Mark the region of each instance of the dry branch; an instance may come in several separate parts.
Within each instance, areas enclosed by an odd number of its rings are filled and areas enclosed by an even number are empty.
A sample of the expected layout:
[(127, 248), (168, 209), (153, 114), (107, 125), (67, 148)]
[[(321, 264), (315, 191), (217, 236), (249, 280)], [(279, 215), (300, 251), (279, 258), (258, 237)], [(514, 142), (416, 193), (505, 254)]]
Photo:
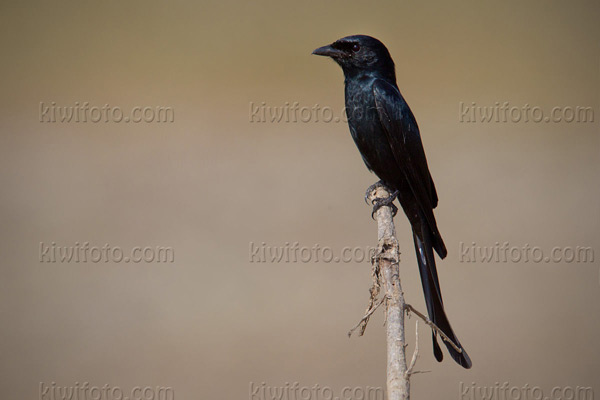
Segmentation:
[(422, 319), (422, 320), (436, 332), (440, 335), (442, 339), (450, 344), (457, 352), (462, 353), (462, 349), (455, 344), (444, 332), (440, 329), (426, 316), (422, 313), (416, 310), (413, 306), (409, 304), (405, 304), (405, 308), (408, 312), (412, 312)]
[[(388, 400), (408, 400), (410, 396), (410, 376), (407, 364), (405, 350), (406, 346), (404, 328), (404, 317), (405, 303), (399, 277), (399, 247), (396, 239), (391, 206), (383, 206), (377, 210), (376, 215), (378, 230), (378, 251), (375, 257), (385, 296), (386, 329), (387, 347), (387, 386)], [(377, 199), (387, 198), (390, 194), (383, 186), (377, 186), (369, 195), (371, 202)]]
[[(378, 230), (378, 244), (377, 251), (372, 260), (373, 283), (370, 289), (370, 301), (364, 315), (356, 326), (347, 333), (349, 337), (356, 329), (360, 328), (359, 335), (363, 335), (371, 315), (385, 302), (385, 320), (387, 348), (387, 386), (388, 400), (410, 400), (410, 379), (412, 375), (429, 371), (414, 371), (419, 354), (418, 331), (418, 319), (416, 324), (415, 335), (415, 348), (410, 363), (407, 364), (404, 320), (405, 314), (414, 313), (436, 332), (458, 352), (463, 351), (426, 316), (405, 301), (399, 276), (399, 268), (400, 254), (393, 221), (393, 211), (391, 206), (383, 206), (375, 213)], [(368, 199), (373, 203), (380, 199), (386, 199), (390, 194), (383, 185), (375, 185), (373, 190), (368, 194)], [(382, 287), (384, 296), (378, 298)]]

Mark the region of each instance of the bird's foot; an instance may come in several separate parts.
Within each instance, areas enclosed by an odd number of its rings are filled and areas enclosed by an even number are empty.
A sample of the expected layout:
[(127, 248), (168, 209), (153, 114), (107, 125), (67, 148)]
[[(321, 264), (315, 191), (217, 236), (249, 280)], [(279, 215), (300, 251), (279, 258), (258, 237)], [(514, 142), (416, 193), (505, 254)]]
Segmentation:
[(395, 190), (389, 197), (385, 198), (377, 198), (373, 201), (373, 205), (372, 218), (374, 219), (375, 214), (381, 207), (386, 206), (391, 207), (392, 211), (392, 217), (395, 217), (399, 209), (392, 203), (397, 197), (399, 193), (399, 190)]
[(367, 188), (364, 199), (367, 205), (368, 203), (369, 205), (369, 198), (372, 192), (376, 189), (381, 187), (389, 191), (389, 189), (384, 183), (382, 180), (380, 180)]
[(365, 202), (369, 205), (369, 198), (374, 191), (378, 188), (382, 188), (391, 194), (388, 198), (377, 198), (372, 201), (373, 206), (372, 217), (373, 218), (378, 209), (384, 206), (390, 206), (392, 209), (392, 214), (393, 218), (397, 213), (399, 209), (392, 203), (397, 197), (399, 193), (399, 190), (393, 191), (381, 180), (368, 187), (365, 194)]

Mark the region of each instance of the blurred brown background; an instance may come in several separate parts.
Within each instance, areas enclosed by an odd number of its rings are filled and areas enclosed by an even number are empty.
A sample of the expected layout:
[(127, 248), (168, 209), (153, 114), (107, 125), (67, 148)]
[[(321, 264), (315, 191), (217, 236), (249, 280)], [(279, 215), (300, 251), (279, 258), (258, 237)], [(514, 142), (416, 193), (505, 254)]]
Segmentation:
[[(344, 123), (250, 123), (250, 103), (277, 106), (298, 101), (301, 106), (327, 105), (339, 113), (343, 105), (343, 72), (331, 61), (309, 55), (313, 49), (348, 34), (367, 33), (384, 41), (395, 59), (399, 86), (418, 120), (441, 203), (435, 212), (450, 255), (438, 265), (448, 316), (475, 364), (468, 372), (448, 360), (438, 365), (432, 356), (429, 332), (421, 325), (421, 356), (417, 368), (433, 371), (413, 378), (414, 399), (459, 399), (459, 383), (493, 386), (497, 382), (541, 387), (547, 394), (556, 386), (591, 386), (600, 397), (600, 237), (599, 233), (600, 5), (597, 1), (409, 2), (304, 1), (200, 2), (141, 0), (113, 1), (1, 1), (0, 6), (0, 174), (2, 218), (0, 248), (0, 398), (39, 399), (40, 382), (65, 387), (88, 381), (93, 386), (172, 386), (176, 399), (248, 398), (250, 381), (276, 387), (297, 381), (302, 386), (385, 387), (385, 348), (381, 313), (373, 319), (365, 337), (348, 339), (346, 333), (364, 313), (370, 282), (370, 263), (251, 263), (249, 243), (279, 246), (297, 241), (303, 246), (374, 246), (377, 229), (362, 198), (365, 188), (376, 180), (364, 166)], [(507, 101), (514, 105), (593, 107), (594, 123), (460, 123), (459, 102), (489, 106)], [(64, 246), (87, 242), (95, 246), (172, 246), (175, 263), (40, 263), (39, 242)], [(596, 250), (594, 263), (465, 263), (460, 260), (459, 243), (488, 246), (507, 241), (513, 246), (588, 246)], [(67, 106), (85, 102), (98, 106), (169, 106), (175, 110), (174, 123), (40, 123), (40, 103)], [(402, 279), (408, 301), (425, 310), (408, 223), (400, 214), (396, 224), (402, 249)], [(414, 319), (410, 319), (408, 339), (414, 345)]]

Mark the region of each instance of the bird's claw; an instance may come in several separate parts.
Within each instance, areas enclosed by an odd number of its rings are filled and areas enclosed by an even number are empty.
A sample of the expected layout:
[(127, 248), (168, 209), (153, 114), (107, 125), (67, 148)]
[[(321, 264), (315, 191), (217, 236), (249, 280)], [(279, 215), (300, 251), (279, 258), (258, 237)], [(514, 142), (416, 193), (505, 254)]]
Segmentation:
[(392, 217), (395, 217), (398, 211), (398, 209), (393, 202), (397, 197), (399, 193), (399, 190), (394, 191), (389, 197), (385, 198), (378, 198), (373, 201), (373, 206), (372, 216), (373, 220), (378, 209), (384, 206), (389, 206), (392, 210)]

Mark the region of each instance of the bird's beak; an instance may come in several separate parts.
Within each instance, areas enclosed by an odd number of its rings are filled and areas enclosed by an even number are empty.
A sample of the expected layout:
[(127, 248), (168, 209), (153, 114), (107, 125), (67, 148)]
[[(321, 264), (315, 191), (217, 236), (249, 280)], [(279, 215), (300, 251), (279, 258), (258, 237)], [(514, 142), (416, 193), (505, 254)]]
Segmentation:
[(328, 45), (315, 49), (312, 53), (312, 54), (322, 56), (326, 56), (334, 58), (341, 56), (343, 52), (339, 50), (334, 48), (330, 45)]

